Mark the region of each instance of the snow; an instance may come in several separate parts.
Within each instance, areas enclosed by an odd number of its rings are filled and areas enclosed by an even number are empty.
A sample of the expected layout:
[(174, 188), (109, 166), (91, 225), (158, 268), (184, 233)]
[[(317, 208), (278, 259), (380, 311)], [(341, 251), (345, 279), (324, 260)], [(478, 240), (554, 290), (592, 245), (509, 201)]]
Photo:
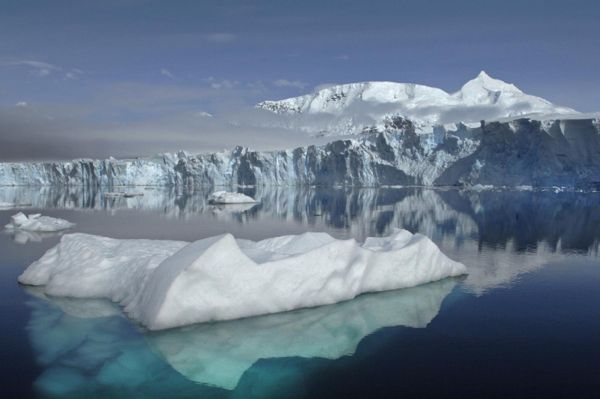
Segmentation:
[(39, 214), (32, 214), (26, 215), (20, 212), (11, 217), (11, 222), (4, 227), (8, 230), (24, 230), (34, 232), (54, 232), (68, 229), (74, 226), (75, 224), (63, 219), (50, 217)]
[(278, 127), (285, 126), (320, 135), (338, 135), (357, 134), (373, 126), (378, 127), (382, 125), (384, 120), (393, 115), (405, 117), (412, 120), (420, 133), (431, 133), (434, 126), (461, 123), (478, 123), (484, 119), (488, 121), (509, 117), (532, 115), (577, 115), (578, 112), (570, 108), (555, 105), (545, 99), (524, 93), (514, 85), (489, 76), (485, 71), (481, 71), (478, 76), (466, 83), (456, 93), (449, 93), (441, 89), (413, 83), (379, 82), (364, 82), (335, 85), (320, 89), (313, 93), (281, 100), (260, 102), (256, 107), (272, 112), (280, 116)]
[(244, 194), (240, 193), (221, 191), (217, 191), (212, 193), (209, 197), (209, 203), (214, 204), (235, 204), (256, 203), (256, 200)]
[(27, 285), (43, 286), (47, 295), (83, 298), (107, 298), (122, 305), (127, 315), (152, 330), (156, 330), (209, 321), (237, 319), (335, 303), (352, 299), (363, 293), (406, 288), (466, 273), (465, 266), (446, 257), (428, 237), (403, 230), (397, 230), (388, 237), (367, 239), (362, 245), (353, 240), (338, 240), (324, 233), (310, 233), (272, 238), (256, 242), (235, 238), (229, 233), (192, 242), (145, 240), (120, 240), (84, 234), (71, 234), (63, 236), (60, 243), (27, 268), (18, 281)]

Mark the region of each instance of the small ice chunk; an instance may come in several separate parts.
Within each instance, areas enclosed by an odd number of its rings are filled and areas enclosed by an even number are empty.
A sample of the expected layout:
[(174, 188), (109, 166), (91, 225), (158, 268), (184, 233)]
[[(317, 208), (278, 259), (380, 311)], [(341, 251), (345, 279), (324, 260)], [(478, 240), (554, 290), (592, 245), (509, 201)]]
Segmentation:
[(42, 216), (41, 214), (31, 214), (27, 216), (24, 213), (20, 212), (11, 217), (11, 222), (4, 227), (8, 230), (23, 230), (35, 232), (54, 232), (68, 229), (74, 226), (75, 224), (63, 219), (46, 216)]
[(44, 286), (47, 294), (57, 296), (107, 298), (120, 303), (130, 317), (152, 330), (163, 329), (201, 322), (236, 319), (324, 305), (352, 299), (363, 293), (406, 288), (466, 273), (465, 266), (446, 257), (428, 237), (403, 230), (398, 230), (388, 237), (368, 240), (362, 245), (352, 239), (338, 240), (324, 233), (306, 233), (301, 235), (277, 237), (261, 241), (237, 240), (230, 234), (206, 238), (192, 243), (154, 240), (119, 240), (83, 234), (64, 235), (60, 243), (27, 268), (18, 280), (23, 284)]
[(145, 194), (142, 192), (107, 192), (103, 195), (107, 198), (112, 198), (119, 197), (130, 198), (139, 196), (143, 196)]
[(224, 191), (218, 191), (212, 193), (209, 197), (208, 201), (212, 204), (235, 204), (252, 203), (256, 203), (257, 201), (251, 197), (241, 193), (228, 192)]

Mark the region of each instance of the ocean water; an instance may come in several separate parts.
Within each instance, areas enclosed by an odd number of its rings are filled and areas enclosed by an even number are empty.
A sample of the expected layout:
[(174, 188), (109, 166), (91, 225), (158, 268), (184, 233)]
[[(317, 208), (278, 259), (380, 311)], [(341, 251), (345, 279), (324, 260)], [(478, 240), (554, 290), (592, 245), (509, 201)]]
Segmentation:
[(15, 203), (15, 209), (0, 210), (0, 225), (18, 210), (65, 218), (78, 224), (71, 230), (114, 237), (194, 240), (229, 231), (237, 237), (256, 239), (308, 231), (325, 231), (336, 237), (363, 240), (368, 236), (385, 235), (397, 226), (430, 236), (447, 255), (468, 265), (469, 275), (404, 290), (365, 295), (341, 304), (228, 322), (202, 324), (149, 334), (130, 322), (116, 305), (106, 301), (46, 297), (39, 289), (20, 286), (15, 279), (25, 268), (60, 240), (60, 234), (0, 234), (1, 377), (4, 398), (367, 398), (457, 396), (482, 397), (596, 397), (600, 388), (600, 193), (435, 190), (415, 188), (359, 189), (243, 189), (261, 202), (253, 206), (210, 206), (205, 191), (187, 192), (165, 189), (143, 189), (144, 197), (106, 199), (100, 191), (57, 188), (4, 188), (0, 188), (0, 202)]

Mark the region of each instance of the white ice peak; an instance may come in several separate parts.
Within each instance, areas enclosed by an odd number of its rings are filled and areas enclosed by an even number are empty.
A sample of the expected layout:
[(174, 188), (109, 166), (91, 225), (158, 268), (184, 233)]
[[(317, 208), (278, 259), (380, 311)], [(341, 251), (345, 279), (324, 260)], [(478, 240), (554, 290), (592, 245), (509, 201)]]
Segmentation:
[(263, 101), (256, 106), (284, 116), (321, 114), (337, 119), (327, 121), (326, 126), (315, 126), (314, 120), (304, 128), (297, 121), (294, 126), (309, 131), (328, 131), (332, 133), (335, 128), (343, 127), (339, 133), (354, 133), (359, 132), (372, 121), (371, 125), (379, 125), (388, 115), (399, 115), (413, 120), (417, 126), (430, 126), (441, 124), (464, 122), (477, 122), (482, 119), (491, 120), (533, 114), (575, 114), (576, 110), (555, 105), (545, 99), (527, 94), (512, 84), (491, 77), (482, 70), (478, 76), (464, 84), (458, 92), (450, 93), (438, 88), (412, 83), (380, 82), (364, 82), (335, 85), (321, 89), (309, 94), (277, 101)]
[(552, 105), (552, 104), (540, 98), (527, 95), (514, 85), (505, 82), (501, 80), (490, 77), (485, 71), (481, 71), (477, 77), (469, 81), (457, 92), (451, 96), (461, 100), (465, 103), (475, 105), (481, 105), (496, 104), (500, 101), (510, 97), (515, 100), (522, 99), (532, 101), (543, 101), (544, 105)]

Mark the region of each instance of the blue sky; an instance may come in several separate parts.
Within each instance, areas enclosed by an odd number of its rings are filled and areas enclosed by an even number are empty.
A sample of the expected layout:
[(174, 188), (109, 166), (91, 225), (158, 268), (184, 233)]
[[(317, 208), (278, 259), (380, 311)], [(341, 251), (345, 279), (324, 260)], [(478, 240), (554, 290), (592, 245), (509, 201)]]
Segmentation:
[[(484, 69), (493, 76), (515, 84), (525, 91), (582, 111), (600, 110), (600, 74), (596, 71), (600, 62), (600, 1), (470, 1), (286, 1), (159, 1), (153, 0), (55, 1), (1, 0), (0, 7), (0, 106), (11, 131), (23, 131), (22, 137), (36, 137), (33, 131), (47, 125), (45, 137), (89, 139), (102, 148), (96, 156), (112, 149), (110, 133), (134, 142), (142, 139), (151, 144), (146, 151), (173, 149), (162, 129), (147, 133), (149, 124), (167, 126), (171, 119), (195, 112), (222, 113), (266, 99), (275, 99), (306, 93), (321, 84), (371, 80), (386, 80), (421, 83), (453, 91)], [(217, 144), (210, 140), (211, 131), (200, 131), (188, 137), (182, 128), (178, 146), (189, 144), (195, 149), (211, 149)], [(0, 125), (0, 134), (19, 145), (14, 136)], [(232, 144), (238, 136), (222, 142), (223, 146)], [(13, 108), (19, 103), (28, 107)]]

